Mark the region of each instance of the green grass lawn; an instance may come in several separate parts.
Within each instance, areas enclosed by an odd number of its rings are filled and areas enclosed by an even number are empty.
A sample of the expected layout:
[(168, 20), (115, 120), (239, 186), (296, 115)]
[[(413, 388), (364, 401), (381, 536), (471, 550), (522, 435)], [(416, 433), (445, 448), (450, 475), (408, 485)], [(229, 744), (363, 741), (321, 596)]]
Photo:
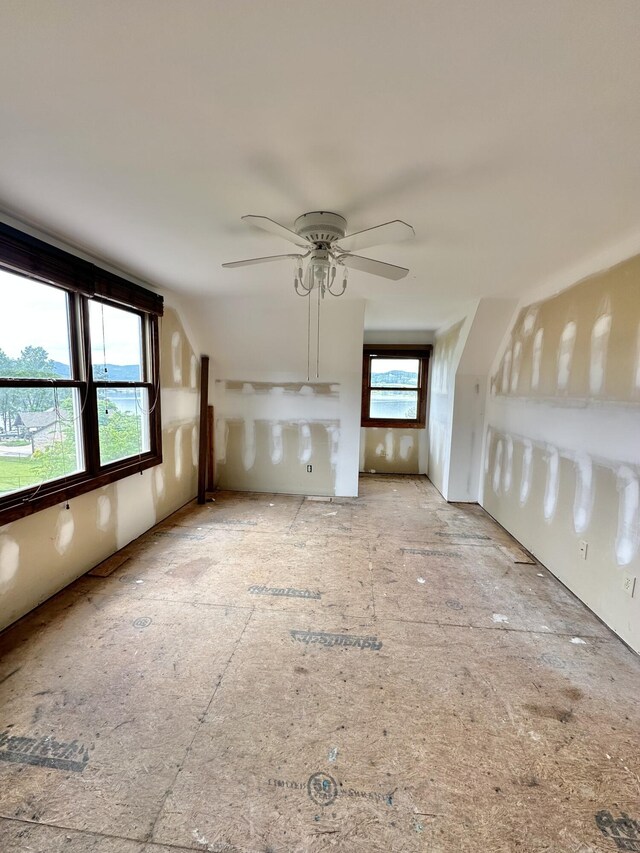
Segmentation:
[[(64, 461), (60, 459), (46, 461), (41, 458), (0, 456), (0, 495), (18, 491), (51, 479), (74, 473), (75, 467), (74, 463), (69, 463), (65, 466)], [(68, 471), (63, 471), (66, 466)]]
[(16, 491), (31, 485), (37, 484), (41, 478), (41, 465), (29, 457), (18, 458), (14, 457), (7, 457), (0, 456), (0, 494)]

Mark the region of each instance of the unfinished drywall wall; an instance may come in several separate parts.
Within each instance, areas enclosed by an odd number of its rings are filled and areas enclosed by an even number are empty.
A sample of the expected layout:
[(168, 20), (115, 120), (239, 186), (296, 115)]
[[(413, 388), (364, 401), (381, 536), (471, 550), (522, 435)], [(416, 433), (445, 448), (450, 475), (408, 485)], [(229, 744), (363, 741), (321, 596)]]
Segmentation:
[(361, 472), (376, 473), (417, 474), (426, 473), (428, 454), (427, 429), (377, 428), (370, 427), (361, 429), (361, 449), (360, 468)]
[[(358, 474), (362, 354), (364, 303), (360, 300), (324, 300), (321, 307), (319, 368), (316, 372), (317, 302), (312, 303), (311, 323), (307, 315), (308, 301), (288, 291), (279, 299), (249, 298), (215, 299), (198, 307), (194, 320), (210, 354), (213, 376), (211, 396), (215, 409), (215, 448), (217, 481), (219, 488), (301, 494), (353, 496), (358, 492)], [(307, 331), (311, 333), (311, 356), (308, 364)]]
[[(640, 576), (640, 257), (635, 257), (544, 301), (523, 306), (514, 322), (493, 375), (487, 406), (487, 426), (482, 503), (490, 513), (512, 533), (627, 642), (640, 652), (640, 588), (637, 583), (634, 598), (622, 588), (626, 578)], [(586, 560), (581, 552), (581, 543), (586, 543)]]
[(445, 498), (447, 498), (450, 460), (455, 381), (457, 367), (470, 325), (470, 317), (460, 320), (437, 335), (432, 357), (430, 385), (429, 450), (428, 477)]
[(472, 320), (456, 370), (454, 385), (454, 398), (451, 425), (451, 444), (447, 494), (448, 501), (467, 502), (477, 502), (480, 492), (486, 393), (493, 361), (517, 308), (517, 299), (486, 298), (479, 301)]
[(478, 500), (480, 489), (486, 391), (492, 364), (517, 305), (516, 300), (504, 298), (484, 298), (470, 306), (465, 318), (437, 335), (432, 370), (431, 394), (429, 478), (448, 501), (473, 502)]
[(0, 629), (8, 625), (122, 547), (195, 496), (198, 437), (198, 403), (197, 380), (199, 364), (179, 313), (169, 302), (161, 322), (161, 399), (163, 464), (70, 500), (68, 509), (61, 504), (0, 527)]

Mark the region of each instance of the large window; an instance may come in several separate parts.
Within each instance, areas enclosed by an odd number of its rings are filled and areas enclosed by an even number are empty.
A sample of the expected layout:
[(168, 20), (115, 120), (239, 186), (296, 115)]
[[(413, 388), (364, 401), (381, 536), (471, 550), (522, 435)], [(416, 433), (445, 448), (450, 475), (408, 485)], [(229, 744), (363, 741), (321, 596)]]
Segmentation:
[(391, 427), (420, 428), (426, 425), (426, 393), (429, 355), (431, 346), (368, 346), (364, 347), (362, 405), (362, 425), (373, 427)]
[(6, 522), (161, 462), (158, 357), (158, 317), (162, 312), (161, 297), (9, 227), (0, 224), (0, 523)]

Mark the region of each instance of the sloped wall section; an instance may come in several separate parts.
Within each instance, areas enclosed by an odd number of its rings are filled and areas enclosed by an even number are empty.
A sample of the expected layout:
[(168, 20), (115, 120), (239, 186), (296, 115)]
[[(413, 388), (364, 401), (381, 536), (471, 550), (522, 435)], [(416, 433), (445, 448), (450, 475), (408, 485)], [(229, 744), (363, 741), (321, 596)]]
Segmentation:
[(640, 578), (636, 583), (634, 598), (624, 589), (640, 576), (640, 257), (635, 257), (541, 302), (523, 306), (514, 323), (501, 359), (492, 377), (487, 409), (482, 503), (486, 509), (632, 647), (640, 651)]

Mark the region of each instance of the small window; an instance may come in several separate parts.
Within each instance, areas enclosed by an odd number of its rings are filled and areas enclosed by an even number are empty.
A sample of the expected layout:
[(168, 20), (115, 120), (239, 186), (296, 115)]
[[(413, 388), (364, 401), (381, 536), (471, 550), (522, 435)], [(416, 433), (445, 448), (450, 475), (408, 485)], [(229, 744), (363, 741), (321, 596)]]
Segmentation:
[(369, 346), (364, 348), (362, 410), (362, 426), (418, 428), (426, 426), (426, 388), (430, 347), (407, 347)]

